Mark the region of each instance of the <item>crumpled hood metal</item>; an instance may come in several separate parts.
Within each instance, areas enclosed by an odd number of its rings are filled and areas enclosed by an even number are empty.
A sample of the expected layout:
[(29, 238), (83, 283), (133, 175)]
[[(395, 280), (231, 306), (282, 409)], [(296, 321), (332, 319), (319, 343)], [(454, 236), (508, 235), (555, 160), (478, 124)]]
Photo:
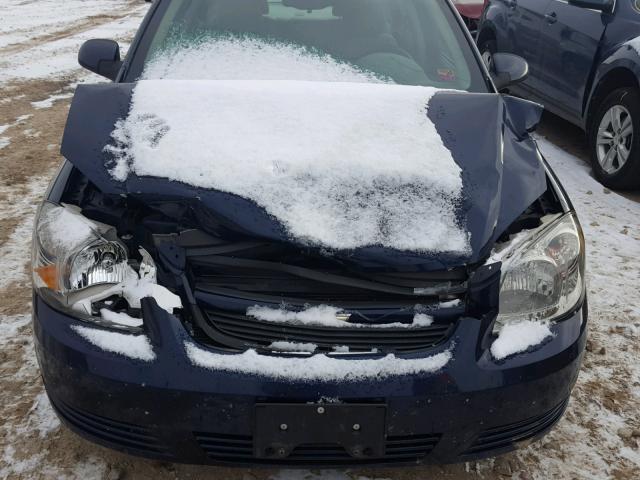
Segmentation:
[[(414, 252), (404, 252), (378, 247), (368, 247), (346, 252), (334, 252), (365, 267), (384, 267), (428, 270), (445, 269), (480, 261), (488, 255), (497, 237), (547, 189), (546, 173), (535, 143), (528, 133), (538, 123), (542, 110), (540, 106), (526, 101), (495, 94), (475, 94), (443, 90), (433, 96), (429, 105), (428, 115), (463, 172), (463, 200), (457, 212), (470, 235), (471, 253), (464, 257), (441, 254), (421, 254)], [(129, 194), (145, 198), (194, 201), (214, 214), (219, 221), (243, 234), (279, 241), (295, 243), (287, 234), (281, 224), (254, 202), (229, 193), (199, 188), (166, 179), (132, 175), (124, 182), (116, 181), (108, 171), (113, 158), (103, 148), (112, 143), (111, 134), (117, 121), (127, 116), (135, 84), (79, 85), (73, 100), (62, 144), (62, 154), (105, 194)]]

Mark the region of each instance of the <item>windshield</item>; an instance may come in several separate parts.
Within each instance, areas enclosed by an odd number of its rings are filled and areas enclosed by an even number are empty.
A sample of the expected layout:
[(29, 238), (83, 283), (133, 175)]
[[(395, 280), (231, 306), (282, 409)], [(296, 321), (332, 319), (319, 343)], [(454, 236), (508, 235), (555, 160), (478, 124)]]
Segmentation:
[(482, 72), (465, 36), (449, 5), (442, 0), (164, 0), (144, 35), (127, 76), (128, 80), (168, 78), (173, 79), (375, 81), (481, 92), (489, 91)]

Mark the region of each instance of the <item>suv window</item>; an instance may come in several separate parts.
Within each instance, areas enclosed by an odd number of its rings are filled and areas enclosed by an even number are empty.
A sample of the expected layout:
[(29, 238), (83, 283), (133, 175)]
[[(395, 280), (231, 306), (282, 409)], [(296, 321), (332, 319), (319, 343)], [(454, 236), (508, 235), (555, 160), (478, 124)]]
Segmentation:
[[(290, 56), (306, 55), (331, 61), (337, 65), (356, 69), (399, 84), (431, 86), (482, 92), (489, 91), (482, 72), (466, 38), (448, 3), (443, 0), (173, 0), (162, 2), (157, 13), (159, 20), (153, 21), (145, 33), (127, 79), (146, 78), (234, 79), (300, 79), (300, 72), (293, 63), (288, 73), (281, 71), (278, 78), (273, 78), (273, 71), (267, 64), (274, 52)], [(204, 64), (181, 73), (177, 71), (182, 63), (170, 59), (190, 54)], [(253, 49), (252, 55), (261, 55), (260, 62), (241, 63), (248, 49)], [(227, 58), (213, 54), (224, 55), (238, 60), (230, 70)], [(149, 68), (155, 62), (163, 62), (166, 68)], [(257, 71), (258, 64), (264, 68), (268, 73)]]

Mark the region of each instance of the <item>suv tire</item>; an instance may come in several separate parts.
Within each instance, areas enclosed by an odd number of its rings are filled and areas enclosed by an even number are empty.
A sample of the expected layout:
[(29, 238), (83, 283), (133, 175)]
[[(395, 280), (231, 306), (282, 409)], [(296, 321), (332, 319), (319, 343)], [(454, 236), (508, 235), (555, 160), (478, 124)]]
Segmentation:
[(604, 185), (613, 189), (632, 189), (640, 187), (640, 93), (637, 88), (625, 87), (611, 92), (597, 107), (590, 126), (588, 135), (591, 153), (591, 161), (596, 178)]

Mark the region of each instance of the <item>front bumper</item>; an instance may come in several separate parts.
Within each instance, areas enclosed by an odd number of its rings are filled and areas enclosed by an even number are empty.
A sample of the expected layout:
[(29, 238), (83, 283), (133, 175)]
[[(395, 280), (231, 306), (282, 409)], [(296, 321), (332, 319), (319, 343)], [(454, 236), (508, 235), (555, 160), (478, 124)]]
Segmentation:
[[(138, 361), (101, 350), (76, 334), (70, 327), (81, 323), (51, 308), (36, 295), (34, 299), (34, 326), (37, 353), (47, 391), (61, 419), (73, 430), (92, 441), (127, 453), (178, 462), (197, 464), (239, 464), (306, 466), (375, 465), (460, 462), (503, 453), (513, 449), (519, 442), (534, 439), (549, 430), (562, 415), (578, 373), (586, 340), (586, 307), (553, 328), (556, 337), (534, 351), (495, 363), (488, 352), (479, 349), (480, 321), (463, 317), (449, 343), (428, 355), (452, 348), (454, 358), (438, 373), (361, 382), (290, 382), (242, 374), (207, 370), (194, 366), (185, 353), (184, 341), (194, 342), (178, 320), (152, 305), (155, 329), (152, 337), (156, 359), (151, 362)], [(304, 445), (285, 458), (264, 459), (254, 456), (255, 404), (324, 402), (327, 398), (349, 403), (386, 405), (385, 454), (374, 458), (355, 458), (336, 445)]]

